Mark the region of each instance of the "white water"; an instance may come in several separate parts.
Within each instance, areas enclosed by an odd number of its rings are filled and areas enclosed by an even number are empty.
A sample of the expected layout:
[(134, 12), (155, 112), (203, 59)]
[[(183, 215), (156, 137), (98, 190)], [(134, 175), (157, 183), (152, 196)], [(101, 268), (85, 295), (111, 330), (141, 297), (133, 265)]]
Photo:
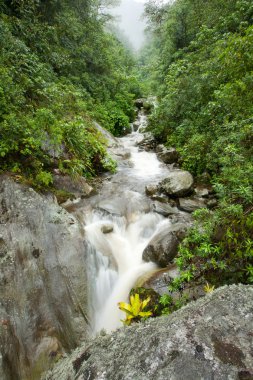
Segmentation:
[[(150, 211), (149, 200), (142, 194), (145, 184), (157, 180), (166, 170), (158, 160), (155, 154), (139, 150), (135, 143), (143, 136), (138, 132), (133, 132), (129, 135), (120, 139), (123, 147), (130, 151), (130, 166), (119, 165), (119, 172), (113, 178), (111, 182), (104, 186), (102, 192), (98, 197), (92, 211), (85, 218), (85, 224), (86, 238), (90, 244), (89, 252), (90, 260), (89, 276), (94, 285), (91, 291), (94, 319), (94, 332), (104, 329), (110, 331), (123, 325), (120, 319), (124, 319), (124, 314), (118, 309), (118, 302), (127, 302), (129, 292), (139, 278), (146, 273), (156, 269), (156, 265), (152, 263), (145, 263), (142, 259), (142, 253), (150, 240), (164, 225), (170, 223), (168, 219)], [(140, 129), (146, 126), (146, 117), (141, 113), (139, 117), (141, 124)], [(102, 232), (103, 226), (111, 227), (112, 231), (106, 234)], [(139, 192), (132, 189), (133, 187), (138, 188), (143, 184), (143, 190)], [(129, 181), (131, 182), (130, 190), (128, 187)]]

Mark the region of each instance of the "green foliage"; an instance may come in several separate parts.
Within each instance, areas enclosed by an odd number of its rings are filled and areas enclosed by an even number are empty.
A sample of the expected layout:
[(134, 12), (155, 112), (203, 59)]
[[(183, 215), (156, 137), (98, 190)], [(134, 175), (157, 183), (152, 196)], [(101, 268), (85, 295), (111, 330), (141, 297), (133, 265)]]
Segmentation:
[(134, 61), (131, 55), (105, 27), (106, 17), (99, 11), (104, 2), (87, 0), (75, 1), (36, 0), (22, 1), (2, 1), (0, 20), (0, 153), (1, 160), (0, 171), (22, 172), (31, 182), (40, 187), (52, 185), (51, 175), (54, 169), (76, 176), (92, 176), (104, 170), (115, 170), (115, 164), (106, 152), (106, 142), (93, 125), (92, 119), (103, 122), (105, 127), (117, 135), (124, 133), (133, 117), (133, 99), (138, 88), (138, 84), (133, 74)]
[(166, 315), (170, 314), (175, 311), (179, 310), (182, 306), (186, 305), (188, 301), (188, 297), (186, 296), (176, 297), (174, 296), (173, 298), (172, 293), (170, 294), (164, 294), (160, 297), (158, 306), (160, 309), (160, 315)]
[[(231, 1), (215, 0), (177, 0), (160, 8), (147, 6), (147, 11), (151, 32), (153, 36), (153, 46), (148, 48), (149, 54), (143, 53), (143, 78), (150, 81), (160, 101), (150, 118), (150, 128), (157, 140), (171, 146), (175, 146), (180, 154), (182, 167), (198, 177), (207, 172), (216, 193), (219, 203), (214, 211), (203, 210), (195, 213), (196, 221), (195, 226), (183, 242), (176, 262), (181, 270), (181, 276), (172, 283), (170, 290), (179, 289), (191, 282), (209, 283), (215, 286), (233, 283), (252, 283), (252, 266), (253, 254), (252, 250), (253, 156), (253, 83), (252, 79), (253, 65), (253, 6), (251, 0), (235, 0)], [(152, 75), (147, 73), (153, 70)]]
[(140, 300), (140, 296), (138, 293), (134, 293), (136, 294), (130, 296), (130, 302), (129, 304), (122, 302), (118, 304), (120, 309), (126, 313), (126, 318), (122, 322), (126, 325), (130, 325), (131, 323), (140, 321), (149, 317), (152, 315), (152, 312), (146, 310), (148, 305), (150, 301), (149, 297), (145, 299), (142, 301)]
[(48, 172), (44, 171), (40, 171), (36, 176), (35, 181), (35, 183), (41, 185), (45, 187), (48, 187), (51, 183), (52, 185), (53, 181), (52, 174)]
[(178, 256), (175, 260), (181, 271), (181, 276), (172, 283), (172, 290), (179, 289), (184, 283), (192, 280), (201, 279), (217, 286), (234, 283), (252, 283), (253, 247), (253, 215), (251, 207), (247, 211), (243, 211), (242, 205), (227, 205), (223, 204), (213, 213), (206, 210), (200, 210), (194, 214), (196, 221), (195, 225), (181, 245)]

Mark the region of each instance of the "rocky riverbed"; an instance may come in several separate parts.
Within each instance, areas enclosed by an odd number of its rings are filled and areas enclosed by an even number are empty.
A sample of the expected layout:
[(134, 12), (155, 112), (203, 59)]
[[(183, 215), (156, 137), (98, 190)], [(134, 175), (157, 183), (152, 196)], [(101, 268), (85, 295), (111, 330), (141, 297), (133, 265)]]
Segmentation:
[[(238, 287), (224, 288), (169, 317), (148, 321), (100, 338), (92, 342), (92, 336), (102, 328), (113, 330), (120, 326), (122, 315), (117, 306), (118, 301), (127, 301), (130, 289), (139, 281), (163, 294), (171, 278), (177, 275), (177, 270), (171, 264), (177, 254), (178, 246), (192, 224), (191, 212), (202, 207), (215, 208), (215, 199), (211, 186), (196, 185), (191, 174), (178, 167), (178, 153), (172, 148), (157, 145), (152, 136), (145, 134), (146, 116), (141, 109), (138, 118), (138, 129), (121, 139), (116, 139), (96, 125), (106, 136), (110, 153), (118, 162), (117, 174), (105, 176), (95, 182), (93, 188), (83, 180), (75, 184), (69, 177), (55, 173), (55, 187), (72, 195), (65, 203), (51, 194), (39, 194), (26, 185), (20, 184), (15, 176), (0, 176), (0, 293), (0, 378), (4, 380), (34, 380), (77, 347), (82, 347), (48, 375), (46, 379), (104, 379), (108, 380), (123, 379), (186, 379), (248, 379), (252, 371), (250, 360), (250, 350), (252, 323), (252, 302), (250, 298), (252, 287)], [(196, 296), (203, 296), (203, 291)], [(203, 331), (200, 335), (195, 331)]]
[(249, 380), (253, 378), (253, 336), (252, 332), (253, 320), (253, 287), (240, 285), (221, 288), (201, 299), (190, 304), (169, 316), (152, 319), (142, 323), (118, 330), (112, 334), (99, 337), (90, 344), (80, 348), (69, 357), (61, 361), (54, 370), (46, 375), (45, 380), (102, 380), (130, 380), (134, 379), (143, 380), (149, 379), (192, 380)]

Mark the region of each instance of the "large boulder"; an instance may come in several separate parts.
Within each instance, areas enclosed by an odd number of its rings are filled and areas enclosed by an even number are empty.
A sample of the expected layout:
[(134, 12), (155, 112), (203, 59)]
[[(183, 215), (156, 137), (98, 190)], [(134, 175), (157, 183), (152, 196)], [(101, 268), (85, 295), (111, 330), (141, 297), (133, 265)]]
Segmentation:
[(161, 144), (156, 147), (156, 149), (157, 155), (160, 160), (167, 164), (170, 164), (175, 163), (178, 161), (179, 155), (175, 148), (167, 148), (162, 144)]
[(45, 380), (82, 380), (86, 379), (99, 380), (130, 380), (134, 379), (143, 380), (163, 379), (178, 380), (248, 380), (253, 379), (253, 336), (252, 332), (253, 320), (253, 286), (234, 285), (229, 287), (223, 287), (190, 304), (169, 316), (156, 318), (118, 330), (112, 334), (99, 337), (92, 343), (79, 349), (68, 358), (59, 362), (53, 370), (46, 375)]
[(86, 339), (89, 330), (87, 301), (88, 297), (88, 288), (86, 270), (86, 254), (82, 227), (74, 217), (54, 202), (53, 198), (46, 197), (38, 194), (32, 189), (16, 183), (3, 175), (0, 179), (0, 322), (0, 368), (1, 380), (39, 379), (40, 373), (46, 369), (65, 352), (74, 348)]
[(159, 185), (159, 189), (160, 191), (165, 193), (168, 195), (178, 197), (182, 197), (188, 195), (192, 190), (193, 183), (194, 181), (192, 175), (187, 171), (177, 170), (173, 170)]
[(167, 226), (167, 225), (158, 232), (151, 240), (143, 252), (143, 260), (148, 262), (152, 261), (156, 263), (161, 267), (165, 267), (173, 260), (177, 253), (179, 243), (180, 243), (185, 236), (188, 226), (185, 224), (179, 223), (175, 224)]

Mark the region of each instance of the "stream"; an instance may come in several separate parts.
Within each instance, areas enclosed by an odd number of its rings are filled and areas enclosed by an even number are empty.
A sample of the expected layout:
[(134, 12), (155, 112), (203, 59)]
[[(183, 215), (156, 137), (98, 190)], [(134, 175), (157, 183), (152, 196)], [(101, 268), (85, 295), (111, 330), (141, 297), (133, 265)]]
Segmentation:
[(128, 302), (129, 292), (139, 278), (148, 272), (154, 271), (157, 267), (153, 262), (146, 263), (142, 259), (142, 254), (144, 249), (155, 234), (163, 227), (170, 224), (170, 220), (153, 211), (151, 201), (145, 194), (145, 186), (152, 183), (156, 184), (168, 175), (169, 170), (167, 166), (159, 161), (155, 153), (141, 150), (136, 144), (143, 139), (143, 133), (147, 123), (147, 118), (141, 110), (138, 115), (139, 125), (139, 130), (117, 140), (116, 146), (112, 150), (112, 154), (118, 158), (118, 166), (117, 173), (105, 180), (101, 189), (98, 194), (90, 198), (88, 204), (82, 208), (88, 250), (88, 274), (90, 279), (91, 289), (90, 289), (93, 324), (92, 328), (95, 333), (103, 329), (109, 332), (123, 325), (120, 319), (124, 319), (124, 313), (118, 309), (118, 302)]

